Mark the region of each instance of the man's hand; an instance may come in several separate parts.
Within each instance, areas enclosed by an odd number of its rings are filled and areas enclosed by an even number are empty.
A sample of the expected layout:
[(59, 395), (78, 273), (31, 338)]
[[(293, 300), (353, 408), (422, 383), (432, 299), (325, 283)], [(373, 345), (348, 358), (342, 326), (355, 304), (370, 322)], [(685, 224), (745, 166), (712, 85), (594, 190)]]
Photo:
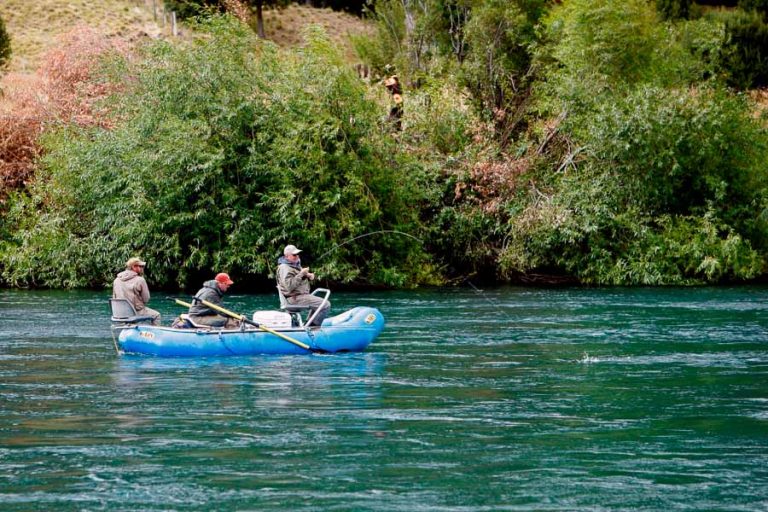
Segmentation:
[(314, 280), (315, 278), (315, 274), (310, 272), (310, 271), (309, 267), (305, 267), (301, 269), (300, 274), (301, 276), (305, 276), (310, 280)]

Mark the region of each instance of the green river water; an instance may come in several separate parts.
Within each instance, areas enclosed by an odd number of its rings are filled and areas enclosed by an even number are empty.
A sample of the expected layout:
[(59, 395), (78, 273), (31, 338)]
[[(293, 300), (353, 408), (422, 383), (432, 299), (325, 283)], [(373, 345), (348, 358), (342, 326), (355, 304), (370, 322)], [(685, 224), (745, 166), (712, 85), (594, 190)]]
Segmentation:
[[(384, 333), (366, 352), (357, 354), (203, 359), (169, 359), (116, 355), (110, 334), (107, 292), (0, 291), (0, 511), (99, 510), (174, 510), (579, 511), (747, 511), (768, 510), (768, 288), (762, 287), (674, 289), (462, 289), (332, 295), (334, 314), (356, 305), (378, 306), (388, 321)], [(224, 304), (243, 313), (276, 307), (276, 296), (233, 294)], [(152, 302), (167, 324), (180, 310), (167, 295), (155, 293)]]

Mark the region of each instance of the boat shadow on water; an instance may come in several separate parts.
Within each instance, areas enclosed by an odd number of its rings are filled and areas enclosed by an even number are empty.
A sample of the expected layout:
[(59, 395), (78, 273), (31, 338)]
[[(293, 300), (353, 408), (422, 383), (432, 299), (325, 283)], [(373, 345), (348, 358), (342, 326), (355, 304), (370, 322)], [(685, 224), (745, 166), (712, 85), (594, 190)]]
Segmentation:
[(308, 403), (341, 400), (352, 406), (368, 407), (371, 403), (380, 401), (387, 363), (387, 355), (383, 353), (361, 353), (357, 352), (324, 356), (271, 355), (195, 358), (162, 358), (139, 355), (128, 355), (115, 359), (112, 382), (127, 402), (135, 402), (137, 407), (148, 400), (154, 403), (186, 403), (189, 396), (199, 396), (200, 390), (205, 389), (210, 400), (227, 403), (234, 399), (255, 405), (255, 403), (300, 406)]

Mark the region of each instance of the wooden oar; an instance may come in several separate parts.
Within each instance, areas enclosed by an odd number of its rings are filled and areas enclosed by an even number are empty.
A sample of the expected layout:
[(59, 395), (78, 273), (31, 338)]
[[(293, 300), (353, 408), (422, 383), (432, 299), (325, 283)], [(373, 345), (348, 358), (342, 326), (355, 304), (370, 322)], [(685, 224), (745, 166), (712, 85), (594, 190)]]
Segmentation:
[[(315, 353), (327, 353), (327, 351), (318, 348), (314, 348), (302, 342), (260, 324), (252, 321), (243, 315), (230, 311), (222, 307), (205, 300), (197, 299), (203, 304), (212, 309), (220, 312), (227, 316), (231, 317), (270, 333), (306, 350)], [(190, 308), (193, 305), (176, 299), (176, 303)]]

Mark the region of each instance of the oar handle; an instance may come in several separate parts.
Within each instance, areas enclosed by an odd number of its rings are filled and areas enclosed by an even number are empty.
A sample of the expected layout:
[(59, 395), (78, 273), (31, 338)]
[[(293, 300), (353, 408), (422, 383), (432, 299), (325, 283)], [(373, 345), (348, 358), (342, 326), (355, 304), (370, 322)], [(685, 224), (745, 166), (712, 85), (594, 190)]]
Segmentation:
[[(248, 320), (245, 316), (232, 312), (228, 311), (221, 307), (204, 300), (196, 299), (201, 301), (205, 305), (213, 309), (221, 312), (229, 316), (239, 320), (243, 321), (256, 327), (261, 327), (258, 323)], [(182, 301), (178, 299), (175, 299), (175, 302), (180, 305), (186, 307), (191, 307), (192, 304)]]
[[(315, 349), (304, 343), (267, 327), (259, 324), (248, 319), (244, 316), (228, 310), (222, 307), (202, 299), (196, 299), (208, 307), (233, 318), (237, 319), (254, 326), (264, 331), (268, 332), (308, 351), (322, 353), (326, 351), (320, 349)], [(176, 299), (175, 302), (180, 305), (191, 308), (192, 304)]]
[(320, 350), (311, 348), (310, 346), (300, 341), (278, 332), (265, 326), (259, 324), (248, 319), (244, 316), (228, 310), (218, 305), (212, 303), (203, 299), (198, 299), (201, 303), (210, 308), (233, 318), (237, 319), (261, 329), (262, 330), (270, 333), (306, 350), (314, 352)]
[(231, 317), (235, 319), (240, 320), (256, 327), (260, 327), (259, 324), (248, 319), (243, 315), (233, 312), (222, 307), (218, 305), (203, 299), (195, 299), (200, 301), (204, 305), (227, 316)]

